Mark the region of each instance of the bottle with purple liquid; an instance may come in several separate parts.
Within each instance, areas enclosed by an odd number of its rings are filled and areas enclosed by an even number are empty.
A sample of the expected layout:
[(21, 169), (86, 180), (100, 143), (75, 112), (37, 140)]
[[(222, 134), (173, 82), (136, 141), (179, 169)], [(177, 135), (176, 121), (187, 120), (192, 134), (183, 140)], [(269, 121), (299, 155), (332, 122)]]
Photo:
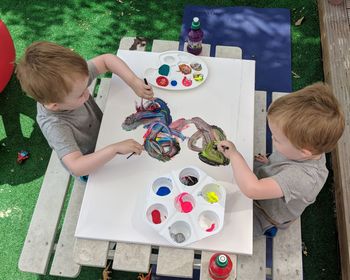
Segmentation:
[(197, 55), (201, 54), (202, 48), (203, 32), (200, 27), (200, 22), (198, 17), (194, 17), (191, 26), (191, 28), (188, 34), (187, 43), (187, 51), (192, 54)]

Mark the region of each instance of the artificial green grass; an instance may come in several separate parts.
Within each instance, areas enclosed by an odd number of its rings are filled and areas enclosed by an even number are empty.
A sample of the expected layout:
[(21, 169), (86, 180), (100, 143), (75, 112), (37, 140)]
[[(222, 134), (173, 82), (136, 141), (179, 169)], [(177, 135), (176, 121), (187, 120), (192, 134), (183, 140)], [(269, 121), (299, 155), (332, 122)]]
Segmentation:
[[(150, 39), (178, 40), (180, 34), (184, 4), (223, 6), (252, 6), (264, 8), (290, 8), (293, 23), (304, 15), (304, 20), (300, 26), (292, 26), (292, 68), (299, 78), (293, 78), (293, 90), (323, 79), (318, 14), (316, 1), (290, 0), (258, 0), (216, 1), (212, 0), (192, 1), (175, 0), (163, 1), (108, 0), (102, 1), (78, 0), (36, 1), (0, 0), (0, 17), (8, 27), (14, 41), (18, 58), (22, 55), (26, 46), (35, 41), (42, 40), (52, 41), (74, 49), (87, 59), (103, 53), (115, 53), (122, 36), (144, 36)], [(51, 151), (35, 122), (36, 110), (35, 102), (22, 93), (18, 82), (14, 76), (0, 97), (0, 229), (1, 233), (0, 248), (0, 279), (63, 279), (58, 277), (41, 276), (20, 272), (17, 267), (19, 257), (50, 155)], [(306, 248), (303, 260), (304, 279), (340, 279), (337, 235), (335, 221), (332, 175), (314, 204), (307, 208), (302, 217), (302, 235)], [(101, 279), (101, 269), (90, 268), (83, 268), (78, 279)], [(17, 151), (25, 149), (31, 152), (31, 158), (22, 165), (16, 164)], [(113, 279), (136, 279), (137, 274), (118, 272), (113, 272)]]

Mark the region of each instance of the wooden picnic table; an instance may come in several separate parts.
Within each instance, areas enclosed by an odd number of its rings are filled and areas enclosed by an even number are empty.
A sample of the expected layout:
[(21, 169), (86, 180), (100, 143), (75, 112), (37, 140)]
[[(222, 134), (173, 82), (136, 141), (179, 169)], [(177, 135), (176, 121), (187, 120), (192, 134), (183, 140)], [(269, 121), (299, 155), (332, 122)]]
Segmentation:
[[(121, 243), (75, 238), (74, 234), (86, 185), (75, 179), (58, 242), (55, 244), (54, 240), (63, 205), (69, 185), (70, 177), (61, 165), (55, 153), (53, 151), (46, 173), (19, 261), (19, 270), (40, 274), (46, 274), (51, 255), (54, 254), (50, 270), (51, 275), (70, 277), (77, 277), (82, 266), (105, 267), (108, 259), (113, 259), (113, 269), (127, 271), (148, 272), (151, 264), (157, 264), (157, 275), (162, 275), (193, 278), (193, 269), (200, 269), (200, 280), (210, 279), (208, 275), (208, 262), (213, 252), (205, 251), (196, 251), (182, 248), (158, 247), (147, 245)], [(262, 237), (254, 240), (253, 256), (235, 255), (230, 255), (234, 263), (234, 270), (229, 279), (256, 280), (265, 279), (267, 275), (273, 275), (274, 279), (302, 279), (302, 266), (301, 243), (300, 220), (298, 219), (288, 230), (280, 232), (274, 240), (273, 252), (273, 267), (266, 268), (266, 239)], [(257, 91), (255, 95), (255, 122), (254, 153), (265, 153), (266, 100), (266, 92)], [(110, 84), (110, 79), (104, 78), (100, 80), (98, 94), (95, 100), (103, 111)], [(233, 47), (216, 46), (216, 57), (241, 58), (241, 49)], [(152, 50), (158, 52), (178, 49), (178, 42), (158, 40), (154, 40)], [(120, 43), (119, 49), (128, 49), (133, 43), (133, 38), (123, 38)], [(209, 55), (210, 45), (204, 45), (202, 55)], [(138, 46), (138, 50), (144, 50), (144, 46)], [(96, 85), (92, 83), (91, 87), (92, 92)], [(278, 92), (273, 96), (278, 97)]]

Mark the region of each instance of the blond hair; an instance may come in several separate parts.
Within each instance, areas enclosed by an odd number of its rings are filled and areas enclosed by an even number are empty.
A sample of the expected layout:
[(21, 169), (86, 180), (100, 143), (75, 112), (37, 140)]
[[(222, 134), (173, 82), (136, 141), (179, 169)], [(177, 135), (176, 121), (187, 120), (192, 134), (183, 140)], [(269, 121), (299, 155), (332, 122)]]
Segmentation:
[(306, 87), (300, 90), (281, 97), (272, 103), (268, 110), (268, 119), (273, 121), (279, 127), (294, 146), (299, 149), (306, 149), (316, 155), (326, 152), (330, 152), (335, 146), (344, 131), (345, 122), (343, 112), (337, 100), (332, 93), (330, 87), (323, 83), (319, 82)]
[(23, 91), (40, 103), (44, 104), (62, 102), (64, 98), (72, 89), (74, 79), (88, 76), (88, 70), (86, 61), (81, 56), (69, 49), (59, 45), (49, 42), (35, 42), (28, 47), (16, 67), (16, 75), (20, 82)]

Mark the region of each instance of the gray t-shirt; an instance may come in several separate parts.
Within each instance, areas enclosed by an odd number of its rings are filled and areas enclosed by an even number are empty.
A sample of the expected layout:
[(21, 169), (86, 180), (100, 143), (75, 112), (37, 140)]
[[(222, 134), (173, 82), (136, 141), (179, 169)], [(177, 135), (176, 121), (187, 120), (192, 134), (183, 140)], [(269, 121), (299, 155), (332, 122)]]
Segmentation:
[[(51, 147), (57, 154), (60, 160), (66, 155), (79, 150), (82, 154), (88, 154), (94, 152), (98, 134), (102, 117), (102, 112), (95, 102), (91, 95), (88, 100), (80, 107), (74, 110), (54, 111), (48, 110), (41, 104), (37, 102), (37, 121), (42, 132)], [(96, 67), (91, 61), (88, 61), (89, 77), (89, 85), (91, 84), (92, 80), (96, 78), (98, 74)]]
[[(254, 167), (254, 172), (259, 179), (269, 177), (275, 180), (281, 188), (284, 196), (278, 199), (258, 200), (258, 203), (272, 219), (278, 223), (283, 224), (294, 220), (300, 216), (306, 207), (314, 202), (318, 194), (326, 181), (328, 174), (324, 153), (319, 160), (314, 160), (296, 161), (288, 159), (276, 151), (270, 155), (268, 164), (257, 164)], [(262, 233), (273, 225), (268, 221), (258, 208), (254, 206), (254, 223), (254, 235), (264, 234)]]

